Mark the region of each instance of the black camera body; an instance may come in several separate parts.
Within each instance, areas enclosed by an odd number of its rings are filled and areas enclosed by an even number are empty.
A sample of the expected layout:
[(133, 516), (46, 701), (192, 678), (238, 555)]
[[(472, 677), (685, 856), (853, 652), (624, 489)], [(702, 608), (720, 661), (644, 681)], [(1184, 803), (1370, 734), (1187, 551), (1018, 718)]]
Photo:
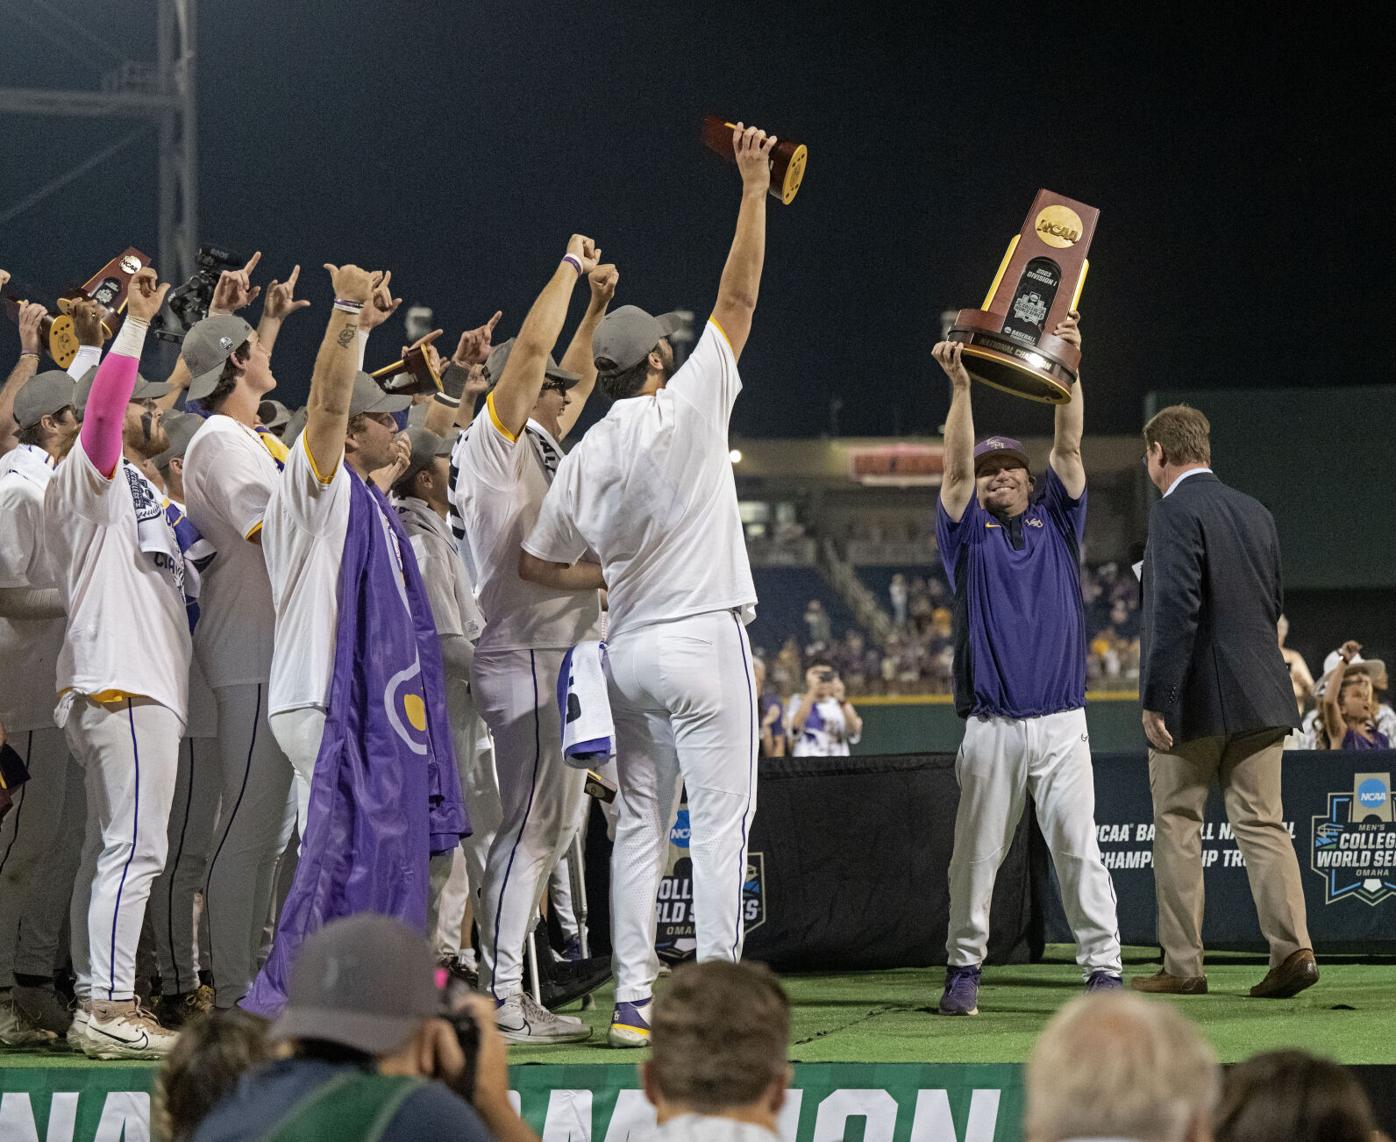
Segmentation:
[(181, 341), (191, 327), (207, 315), (219, 278), (224, 270), (239, 269), (245, 264), (245, 259), (231, 251), (205, 243), (199, 247), (195, 273), (185, 282), (171, 290), (166, 299), (167, 313), (163, 313), (156, 334), (166, 340)]

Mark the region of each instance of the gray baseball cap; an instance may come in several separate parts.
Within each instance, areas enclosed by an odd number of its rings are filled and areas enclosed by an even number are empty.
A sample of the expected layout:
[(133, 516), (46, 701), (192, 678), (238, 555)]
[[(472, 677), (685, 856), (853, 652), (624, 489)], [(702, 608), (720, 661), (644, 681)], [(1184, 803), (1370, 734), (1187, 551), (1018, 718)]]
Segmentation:
[(170, 411), (161, 419), (169, 441), (168, 449), (153, 458), (154, 465), (161, 470), (165, 469), (171, 460), (184, 457), (191, 440), (200, 427), (205, 423), (204, 418), (193, 413)]
[(411, 405), (411, 397), (406, 395), (388, 395), (370, 375), (360, 370), (355, 376), (348, 414), (350, 418), (365, 413), (395, 413)]
[[(161, 382), (152, 382), (139, 375), (129, 401), (137, 401), (157, 398), (168, 394), (171, 390), (171, 385)], [(84, 414), (98, 368), (94, 366), (86, 372), (77, 386), (76, 391), (75, 408), (80, 419)]]
[(281, 435), (284, 443), (289, 447), (303, 431), (307, 420), (308, 410), (306, 406), (301, 406), (292, 413)]
[(13, 400), (13, 416), (21, 430), (33, 427), (45, 416), (55, 414), (62, 409), (76, 404), (76, 385), (68, 373), (61, 370), (50, 370), (32, 377)]
[(427, 941), (398, 920), (371, 913), (361, 913), (330, 922), (304, 941), (291, 964), (287, 1007), (268, 1032), (269, 1040), (312, 1039), (341, 1044), (371, 1054), (386, 1054), (402, 1046), (424, 1020), (442, 1013), (442, 999), (435, 985), (435, 961)]
[[(515, 344), (517, 338), (510, 338), (494, 348), (485, 362), (484, 370), (492, 388), (503, 375), (505, 366)], [(553, 356), (549, 355), (544, 370), (546, 379), (562, 383), (565, 389), (571, 389), (581, 379), (577, 374), (561, 369)]]
[(655, 317), (633, 305), (625, 305), (607, 314), (596, 329), (592, 345), (593, 354), (599, 372), (609, 374), (619, 373), (637, 364), (664, 339), (682, 328), (683, 320), (678, 313), (671, 312)]
[(264, 400), (259, 403), (257, 414), (259, 419), (263, 425), (274, 433), (285, 428), (291, 419), (291, 410), (282, 402), (275, 400)]
[(213, 391), (224, 366), (230, 355), (248, 340), (253, 328), (244, 320), (234, 315), (218, 315), (205, 318), (194, 325), (185, 336), (180, 353), (192, 377), (187, 393), (187, 399), (202, 400)]
[(411, 446), (411, 456), (409, 464), (400, 479), (409, 480), (439, 457), (449, 457), (451, 450), (451, 441), (423, 427), (416, 426), (407, 428), (406, 435)]

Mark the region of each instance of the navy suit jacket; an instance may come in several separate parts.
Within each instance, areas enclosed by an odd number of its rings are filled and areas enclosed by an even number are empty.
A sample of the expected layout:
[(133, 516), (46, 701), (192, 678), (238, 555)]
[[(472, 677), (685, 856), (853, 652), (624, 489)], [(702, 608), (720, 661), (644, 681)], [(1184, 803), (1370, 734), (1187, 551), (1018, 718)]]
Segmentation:
[(1277, 642), (1277, 624), (1283, 601), (1278, 537), (1272, 515), (1259, 501), (1222, 483), (1214, 474), (1204, 473), (1188, 477), (1151, 509), (1144, 562), (1140, 689), (1143, 708), (1163, 714), (1174, 743), (1298, 726), (1298, 717), (1289, 676)]

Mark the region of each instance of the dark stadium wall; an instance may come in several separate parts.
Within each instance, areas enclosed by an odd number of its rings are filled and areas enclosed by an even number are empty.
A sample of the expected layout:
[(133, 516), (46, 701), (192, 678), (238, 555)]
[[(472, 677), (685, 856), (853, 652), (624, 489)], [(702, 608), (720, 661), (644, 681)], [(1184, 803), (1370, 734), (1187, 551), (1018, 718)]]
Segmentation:
[[(963, 722), (957, 717), (949, 696), (939, 695), (922, 697), (869, 698), (854, 702), (864, 720), (862, 740), (852, 751), (860, 755), (878, 755), (943, 752), (953, 753), (958, 750), (963, 732)], [(1143, 743), (1137, 697), (1088, 698), (1087, 718), (1093, 751), (1126, 751), (1143, 749)]]

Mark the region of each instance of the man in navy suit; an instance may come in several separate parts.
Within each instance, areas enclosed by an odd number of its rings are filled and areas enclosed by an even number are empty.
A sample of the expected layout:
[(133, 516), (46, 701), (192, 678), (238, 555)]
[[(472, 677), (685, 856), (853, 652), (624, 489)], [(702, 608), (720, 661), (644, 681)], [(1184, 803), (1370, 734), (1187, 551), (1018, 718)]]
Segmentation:
[(1270, 972), (1249, 994), (1258, 998), (1287, 998), (1317, 982), (1318, 972), (1310, 942), (1298, 861), (1283, 817), (1281, 790), (1282, 742), (1297, 721), (1290, 682), (1274, 633), (1282, 608), (1279, 543), (1273, 517), (1260, 502), (1223, 484), (1210, 470), (1210, 423), (1200, 411), (1181, 404), (1160, 410), (1145, 426), (1146, 463), (1151, 480), (1164, 496), (1151, 510), (1143, 574), (1141, 689), (1143, 727), (1150, 744), (1149, 771), (1156, 826), (1153, 852), (1158, 906), (1158, 937), (1165, 955), (1161, 972), (1131, 981), (1135, 989), (1148, 992), (1201, 994), (1207, 990), (1201, 933), (1204, 903), (1200, 834), (1208, 788), (1215, 778), (1220, 783), (1228, 816), (1244, 859), (1263, 934), (1270, 947)]

